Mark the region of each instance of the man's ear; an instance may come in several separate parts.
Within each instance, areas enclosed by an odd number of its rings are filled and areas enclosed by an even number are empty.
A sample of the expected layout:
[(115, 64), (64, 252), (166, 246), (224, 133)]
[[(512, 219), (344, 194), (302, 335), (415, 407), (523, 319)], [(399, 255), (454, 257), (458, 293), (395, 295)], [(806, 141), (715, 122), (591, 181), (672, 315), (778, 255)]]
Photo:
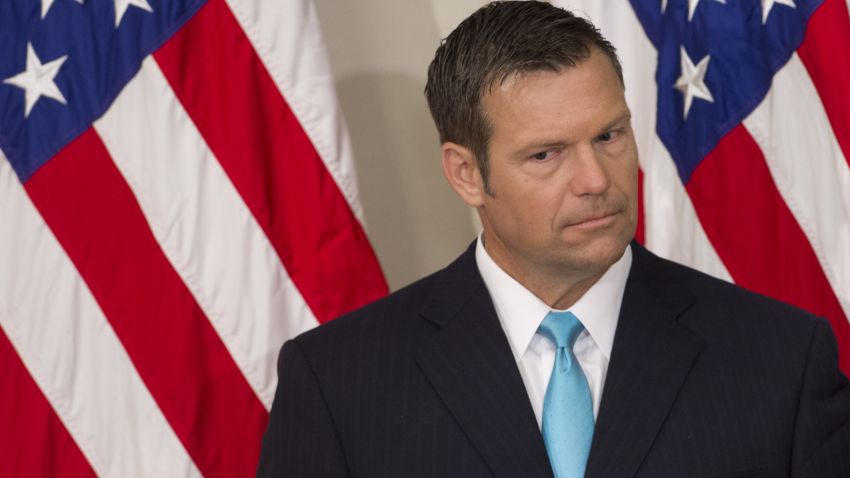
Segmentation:
[(450, 142), (444, 142), (441, 148), (443, 173), (450, 185), (467, 205), (477, 208), (482, 205), (485, 193), (483, 181), (475, 156), (469, 148)]

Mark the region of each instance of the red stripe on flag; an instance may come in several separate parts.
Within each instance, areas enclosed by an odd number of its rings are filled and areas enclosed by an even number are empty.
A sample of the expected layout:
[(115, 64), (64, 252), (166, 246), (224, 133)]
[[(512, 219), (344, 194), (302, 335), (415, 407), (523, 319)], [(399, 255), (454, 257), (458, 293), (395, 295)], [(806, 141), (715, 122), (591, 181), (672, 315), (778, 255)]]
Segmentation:
[(4, 476), (33, 477), (92, 477), (96, 476), (86, 459), (27, 370), (4, 331), (0, 328), (0, 431), (0, 461)]
[[(841, 350), (850, 351), (850, 327), (809, 243), (775, 186), (761, 150), (743, 126), (739, 125), (720, 141), (716, 148), (699, 164), (686, 187), (701, 223), (712, 244), (736, 283), (751, 290), (779, 299), (829, 319), (836, 334)], [(850, 372), (850, 354), (844, 353), (839, 364), (845, 373)], [(777, 235), (766, 241), (764, 236), (767, 231), (775, 231)]]
[(89, 129), (45, 165), (25, 184), (28, 193), (87, 284), (163, 413), (201, 472), (206, 476), (248, 476), (253, 474), (258, 460), (261, 437), (268, 418), (267, 413), (239, 370), (193, 297), (160, 249), (130, 189), (112, 161), (99, 137)]
[(223, 0), (211, 0), (165, 45), (155, 54), (155, 58), (179, 99), (256, 219), (269, 238), (291, 278), (318, 320), (324, 322), (386, 294), (387, 287), (377, 261), (362, 228), (315, 149), (256, 54), (251, 44)]
[(850, 164), (850, 90), (848, 90), (848, 78), (850, 78), (850, 17), (846, 0), (825, 0), (810, 18), (805, 39), (797, 51), (817, 90), (846, 161)]

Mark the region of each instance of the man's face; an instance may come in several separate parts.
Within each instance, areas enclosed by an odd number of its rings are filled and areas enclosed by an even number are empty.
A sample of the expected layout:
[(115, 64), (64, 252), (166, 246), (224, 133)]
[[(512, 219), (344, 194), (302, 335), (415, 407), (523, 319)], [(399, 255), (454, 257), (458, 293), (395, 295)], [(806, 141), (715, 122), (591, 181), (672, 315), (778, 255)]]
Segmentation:
[(521, 282), (526, 274), (571, 275), (580, 280), (601, 274), (622, 255), (636, 229), (637, 151), (622, 86), (609, 59), (595, 49), (590, 57), (575, 67), (553, 72), (544, 71), (512, 77), (502, 84), (497, 83), (483, 99), (483, 105), (492, 126), (489, 148), (490, 173), (489, 182), (493, 195), (483, 195), (478, 209), (483, 223), (486, 248), (498, 263)]

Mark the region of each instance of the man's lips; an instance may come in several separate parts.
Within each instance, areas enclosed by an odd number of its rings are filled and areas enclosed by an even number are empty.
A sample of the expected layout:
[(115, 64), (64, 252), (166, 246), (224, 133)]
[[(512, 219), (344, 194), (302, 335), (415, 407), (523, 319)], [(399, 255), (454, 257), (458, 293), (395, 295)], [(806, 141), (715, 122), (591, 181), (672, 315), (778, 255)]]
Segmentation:
[(599, 215), (596, 215), (573, 222), (567, 225), (568, 228), (590, 229), (607, 226), (614, 221), (618, 212), (612, 212)]

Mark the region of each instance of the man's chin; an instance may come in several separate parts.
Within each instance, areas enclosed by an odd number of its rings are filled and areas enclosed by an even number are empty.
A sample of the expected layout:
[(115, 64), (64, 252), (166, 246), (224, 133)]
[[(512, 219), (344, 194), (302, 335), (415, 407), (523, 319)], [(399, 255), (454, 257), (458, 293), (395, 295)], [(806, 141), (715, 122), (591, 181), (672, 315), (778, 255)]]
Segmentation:
[(630, 241), (626, 241), (608, 237), (593, 241), (570, 244), (565, 244), (562, 250), (566, 252), (566, 256), (562, 258), (561, 262), (573, 269), (591, 274), (600, 273), (605, 271), (622, 257)]

